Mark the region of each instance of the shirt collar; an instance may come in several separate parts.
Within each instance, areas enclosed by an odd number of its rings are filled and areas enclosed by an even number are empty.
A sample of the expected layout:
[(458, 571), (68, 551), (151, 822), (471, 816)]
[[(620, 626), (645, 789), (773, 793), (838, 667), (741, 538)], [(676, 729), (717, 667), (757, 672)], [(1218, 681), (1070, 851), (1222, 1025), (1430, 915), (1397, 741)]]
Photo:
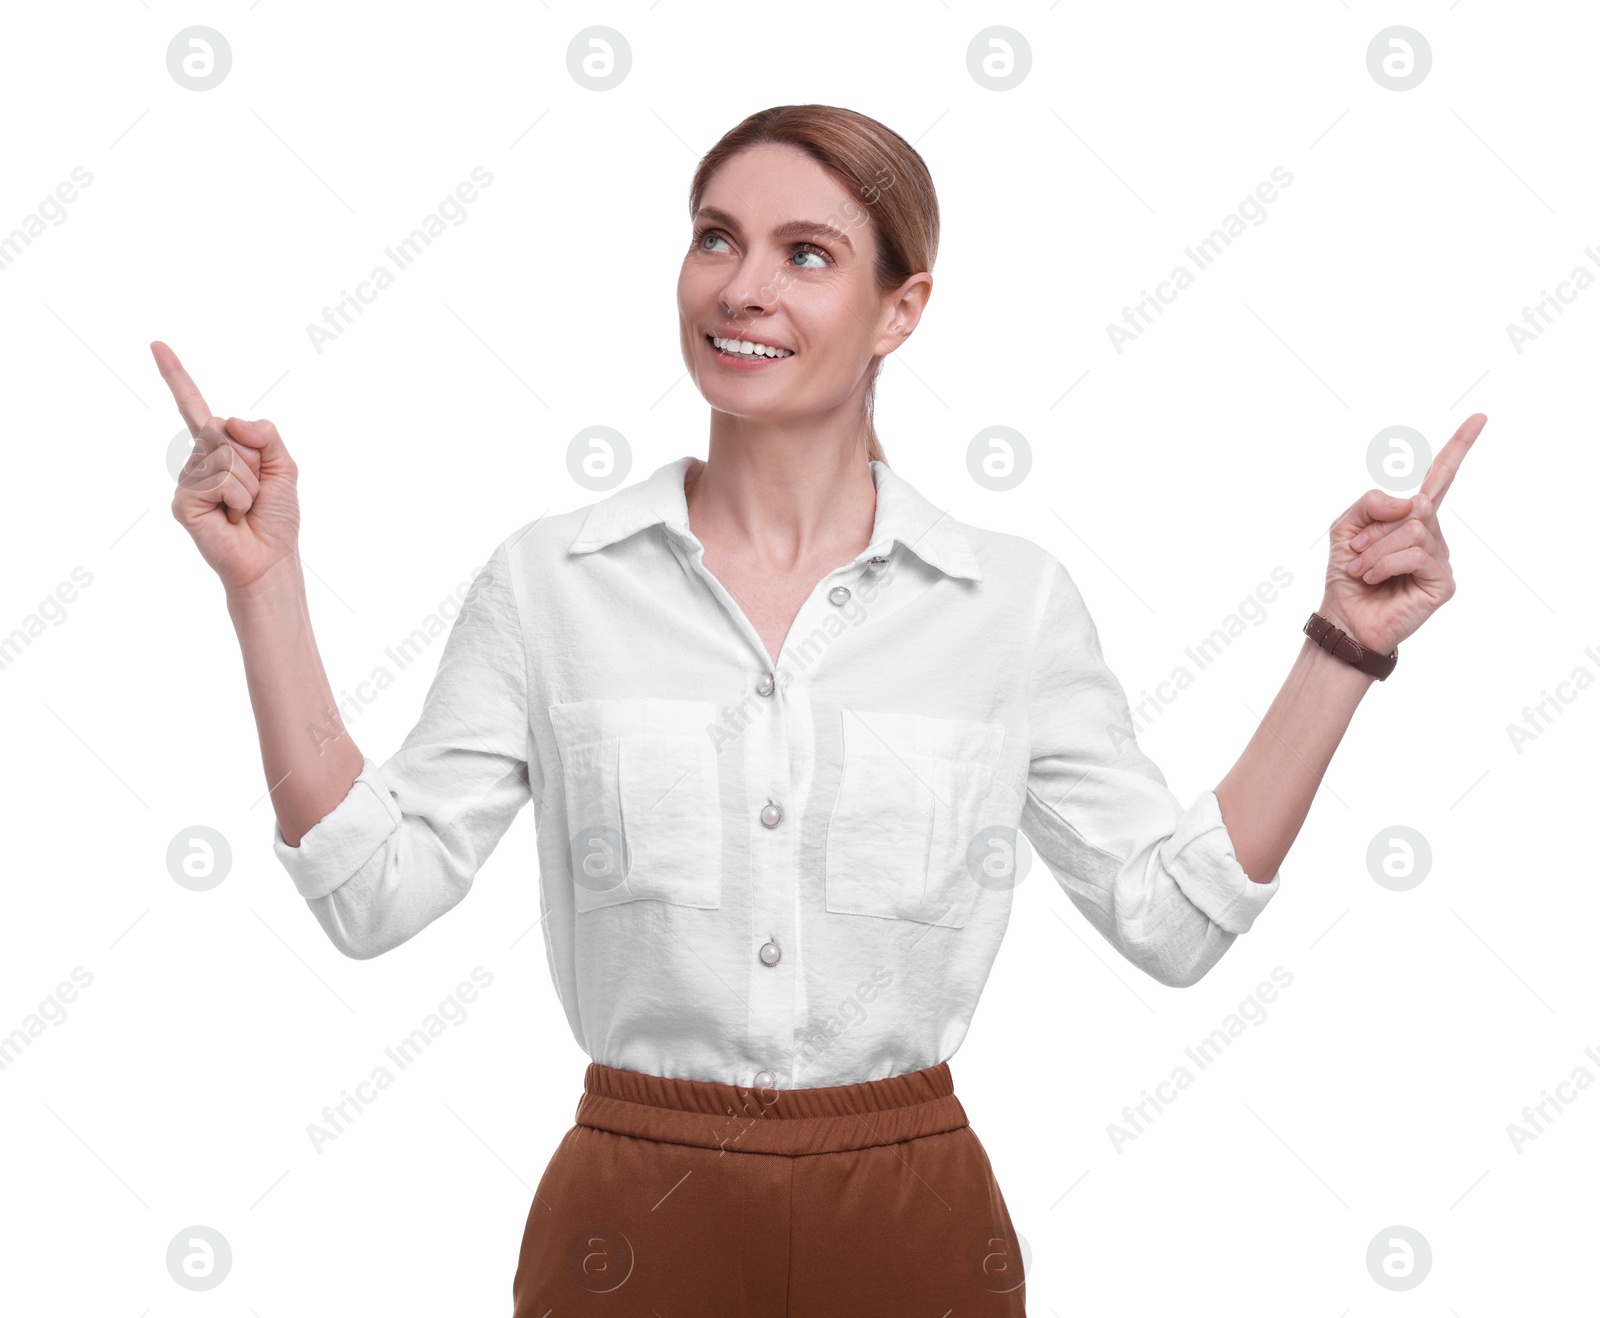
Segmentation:
[[(929, 501), (906, 480), (881, 461), (871, 459), (870, 466), (876, 490), (876, 507), (871, 542), (855, 559), (859, 563), (871, 557), (887, 555), (897, 541), (926, 562), (952, 577), (982, 580), (976, 556), (956, 521)], [(584, 553), (610, 545), (646, 528), (661, 523), (693, 545), (700, 545), (690, 529), (684, 482), (691, 466), (704, 461), (688, 454), (658, 467), (647, 479), (619, 489), (590, 507), (568, 552)]]

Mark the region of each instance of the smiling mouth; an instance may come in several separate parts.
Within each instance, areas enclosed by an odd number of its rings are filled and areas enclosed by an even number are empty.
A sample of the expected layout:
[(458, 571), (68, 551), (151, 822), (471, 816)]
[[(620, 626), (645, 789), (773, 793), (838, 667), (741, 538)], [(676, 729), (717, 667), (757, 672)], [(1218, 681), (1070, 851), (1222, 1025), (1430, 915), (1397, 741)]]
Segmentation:
[(707, 334), (704, 339), (721, 355), (727, 357), (767, 360), (780, 360), (794, 355), (793, 349), (773, 348), (767, 345), (757, 344), (744, 340), (720, 338)]

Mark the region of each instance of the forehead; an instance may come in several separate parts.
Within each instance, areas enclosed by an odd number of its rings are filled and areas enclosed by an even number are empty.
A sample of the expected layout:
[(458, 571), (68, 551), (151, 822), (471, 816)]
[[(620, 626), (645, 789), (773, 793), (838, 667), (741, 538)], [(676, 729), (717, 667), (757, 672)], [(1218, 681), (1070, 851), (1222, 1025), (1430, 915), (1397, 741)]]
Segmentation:
[(737, 152), (712, 174), (701, 197), (701, 206), (712, 206), (750, 219), (746, 222), (769, 223), (798, 217), (829, 219), (843, 227), (861, 212), (850, 190), (807, 153), (788, 144), (764, 143)]
[(784, 240), (814, 233), (823, 238), (837, 238), (860, 255), (873, 243), (868, 214), (849, 188), (805, 152), (786, 144), (764, 143), (738, 152), (709, 177), (695, 216), (711, 213), (712, 222), (724, 223), (744, 235), (774, 236)]

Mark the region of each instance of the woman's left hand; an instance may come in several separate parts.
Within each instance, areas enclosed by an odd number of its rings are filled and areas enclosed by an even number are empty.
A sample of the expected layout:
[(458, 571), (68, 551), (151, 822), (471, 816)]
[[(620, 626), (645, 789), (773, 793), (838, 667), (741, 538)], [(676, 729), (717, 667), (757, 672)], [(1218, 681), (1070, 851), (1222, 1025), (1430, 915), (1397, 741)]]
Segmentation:
[(1330, 556), (1321, 613), (1369, 649), (1386, 656), (1456, 592), (1448, 550), (1437, 520), (1438, 509), (1463, 459), (1488, 419), (1478, 412), (1467, 419), (1435, 457), (1416, 495), (1398, 499), (1377, 488), (1366, 493), (1330, 527)]

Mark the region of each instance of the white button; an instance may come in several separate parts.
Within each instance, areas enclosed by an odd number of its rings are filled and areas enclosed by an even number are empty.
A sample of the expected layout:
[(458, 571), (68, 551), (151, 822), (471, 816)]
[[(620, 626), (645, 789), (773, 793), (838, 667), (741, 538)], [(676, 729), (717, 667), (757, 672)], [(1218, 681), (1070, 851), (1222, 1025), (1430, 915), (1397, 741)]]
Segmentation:
[(776, 1081), (775, 1073), (765, 1069), (756, 1073), (754, 1080), (754, 1086), (759, 1089), (767, 1090), (774, 1088)]
[(843, 605), (851, 598), (851, 591), (846, 587), (841, 585), (831, 589), (828, 594), (829, 600), (836, 605)]
[(759, 953), (761, 961), (768, 966), (774, 966), (781, 957), (781, 949), (773, 942), (769, 941), (762, 946)]
[(775, 688), (774, 676), (770, 671), (763, 674), (756, 689), (758, 694), (764, 697), (770, 696)]
[(760, 812), (761, 822), (768, 828), (775, 828), (783, 817), (782, 807), (770, 801)]

